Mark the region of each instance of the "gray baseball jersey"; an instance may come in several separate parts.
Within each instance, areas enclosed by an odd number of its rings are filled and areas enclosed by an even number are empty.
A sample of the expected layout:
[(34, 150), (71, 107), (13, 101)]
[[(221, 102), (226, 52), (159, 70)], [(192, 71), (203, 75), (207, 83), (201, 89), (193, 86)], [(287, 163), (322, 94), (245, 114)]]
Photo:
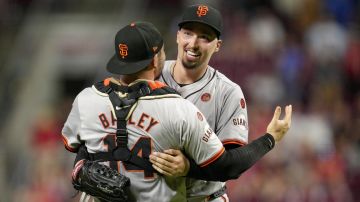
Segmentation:
[[(215, 160), (224, 152), (224, 148), (220, 141), (213, 132), (200, 111), (190, 102), (177, 95), (164, 95), (159, 97), (149, 96), (140, 98), (131, 116), (128, 120), (127, 128), (129, 132), (128, 143), (128, 148), (137, 153), (141, 156), (146, 157), (153, 151), (162, 151), (166, 149), (173, 148), (180, 149), (196, 161), (199, 166), (206, 166)], [(73, 104), (72, 109), (64, 126), (62, 131), (64, 143), (68, 150), (74, 150), (80, 143), (83, 140), (90, 153), (106, 151), (114, 147), (116, 143), (115, 137), (116, 121), (112, 112), (112, 106), (107, 94), (97, 91), (95, 87), (87, 88), (78, 94)], [(118, 168), (119, 172), (127, 176), (131, 179), (131, 193), (137, 201), (170, 201), (179, 192), (178, 187), (184, 182), (180, 180), (174, 180), (170, 181), (154, 173), (145, 172), (140, 168), (136, 166), (122, 162), (118, 162), (112, 165), (107, 162), (109, 166)]]
[[(241, 88), (221, 73), (209, 66), (204, 76), (199, 80), (192, 84), (181, 86), (173, 79), (172, 72), (176, 61), (166, 61), (165, 65), (159, 80), (165, 83), (179, 92), (181, 96), (195, 104), (205, 116), (210, 126), (215, 132), (224, 145), (229, 144), (236, 144), (243, 145), (248, 143), (248, 119), (245, 99)], [(198, 198), (195, 196), (208, 196), (221, 188), (226, 183), (218, 182), (210, 182), (199, 180), (191, 180), (187, 180), (187, 193), (189, 197)]]

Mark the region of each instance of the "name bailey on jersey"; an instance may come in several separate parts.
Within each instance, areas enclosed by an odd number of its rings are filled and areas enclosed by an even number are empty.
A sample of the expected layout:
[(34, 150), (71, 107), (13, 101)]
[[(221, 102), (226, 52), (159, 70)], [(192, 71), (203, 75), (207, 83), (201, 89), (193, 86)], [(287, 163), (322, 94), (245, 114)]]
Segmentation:
[[(140, 117), (136, 120), (134, 121), (131, 115), (130, 118), (129, 116), (128, 123), (130, 125), (134, 125), (148, 132), (151, 128), (159, 123), (159, 121), (149, 115), (145, 114), (147, 113), (142, 113)], [(109, 127), (111, 122), (111, 125), (115, 127), (116, 125), (116, 120), (112, 112), (110, 118), (108, 117), (103, 113), (99, 115), (99, 119), (105, 129)]]

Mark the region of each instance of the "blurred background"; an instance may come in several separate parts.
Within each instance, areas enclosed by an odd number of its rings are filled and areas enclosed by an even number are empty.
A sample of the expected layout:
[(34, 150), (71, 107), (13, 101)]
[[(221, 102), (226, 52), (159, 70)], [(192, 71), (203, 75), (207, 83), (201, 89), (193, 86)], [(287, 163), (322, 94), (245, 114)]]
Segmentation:
[[(263, 133), (276, 105), (293, 104), (293, 125), (288, 134), (278, 146), (238, 179), (228, 182), (228, 191), (231, 201), (308, 201), (345, 202), (360, 201), (360, 4), (358, 0), (247, 0), (225, 1), (210, 0), (205, 2), (221, 10), (224, 19), (223, 44), (220, 52), (214, 55), (210, 64), (241, 86), (247, 100), (250, 133), (249, 142)], [(85, 87), (108, 76), (104, 66), (113, 54), (115, 32), (131, 21), (145, 20), (153, 22), (165, 36), (167, 59), (175, 59), (177, 24), (184, 6), (205, 1), (175, 0), (110, 0), (104, 1), (86, 0), (0, 0), (0, 118), (0, 139), (2, 143), (0, 150), (0, 201), (29, 202), (57, 202), (78, 201), (78, 196), (71, 198), (76, 193), (71, 186), (70, 176), (74, 155), (64, 149), (60, 136), (63, 125), (75, 96)]]

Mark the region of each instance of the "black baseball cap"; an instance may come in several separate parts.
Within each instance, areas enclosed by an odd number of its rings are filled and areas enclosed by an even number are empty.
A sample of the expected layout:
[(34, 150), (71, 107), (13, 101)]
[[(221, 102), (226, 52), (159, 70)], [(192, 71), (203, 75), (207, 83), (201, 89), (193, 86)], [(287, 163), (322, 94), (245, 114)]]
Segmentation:
[(151, 23), (147, 22), (134, 22), (124, 27), (118, 31), (115, 37), (115, 54), (110, 60), (107, 65), (107, 70), (114, 74), (126, 75), (135, 73), (140, 71), (146, 68), (151, 62), (153, 58), (161, 49), (163, 45), (163, 40), (162, 36), (155, 26)]
[(195, 22), (202, 23), (211, 27), (216, 33), (218, 38), (220, 37), (222, 30), (222, 17), (219, 11), (216, 9), (210, 6), (203, 4), (199, 4), (195, 5), (192, 5), (187, 7), (184, 12), (182, 18), (181, 22), (178, 25), (180, 29), (184, 24), (191, 22)]

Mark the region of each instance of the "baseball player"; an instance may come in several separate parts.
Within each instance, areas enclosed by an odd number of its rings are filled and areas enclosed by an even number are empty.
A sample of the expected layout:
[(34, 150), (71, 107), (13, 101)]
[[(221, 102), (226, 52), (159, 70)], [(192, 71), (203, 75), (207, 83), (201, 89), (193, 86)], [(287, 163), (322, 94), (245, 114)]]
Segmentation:
[[(65, 148), (75, 153), (83, 142), (88, 152), (94, 156), (98, 153), (107, 152), (113, 153), (121, 142), (118, 141), (119, 123), (116, 119), (118, 110), (125, 110), (129, 105), (129, 112), (126, 116), (125, 130), (127, 131), (126, 145), (133, 155), (147, 160), (151, 152), (155, 151), (159, 152), (170, 148), (182, 150), (196, 165), (190, 167), (189, 173), (191, 177), (197, 176), (202, 179), (226, 180), (236, 178), (245, 170), (274, 147), (275, 143), (281, 140), (291, 125), (291, 106), (287, 106), (284, 120), (279, 120), (280, 114), (280, 106), (275, 111), (274, 116), (269, 125), (266, 134), (244, 147), (226, 152), (224, 146), (210, 127), (202, 113), (189, 101), (172, 91), (163, 83), (154, 81), (157, 73), (163, 66), (165, 56), (162, 37), (152, 24), (144, 22), (137, 22), (126, 26), (119, 31), (115, 38), (115, 45), (116, 53), (109, 62), (107, 66), (108, 71), (122, 76), (118, 78), (110, 78), (80, 92), (75, 99), (72, 109), (63, 127), (62, 134)], [(114, 167), (117, 171), (131, 179), (129, 201), (186, 201), (183, 178), (170, 179), (151, 171), (130, 161), (125, 160), (106, 162), (109, 167)], [(113, 105), (113, 95), (122, 99), (122, 103), (133, 103), (122, 108)], [(73, 180), (78, 180), (77, 175), (82, 169), (78, 164), (84, 160), (77, 157), (76, 164), (73, 174)], [(138, 96), (135, 103), (131, 97), (134, 93)]]
[[(207, 141), (203, 141), (202, 137), (209, 128), (202, 114), (188, 101), (175, 94), (142, 97), (128, 120), (128, 147), (138, 151), (140, 156), (147, 158), (151, 151), (160, 151), (170, 148), (184, 149), (199, 165), (206, 164), (214, 160), (225, 150), (215, 135), (208, 134)], [(110, 61), (107, 66), (108, 71), (115, 74), (126, 75), (118, 79), (108, 79), (104, 81), (104, 85), (114, 84), (119, 85), (133, 85), (145, 78), (153, 88), (160, 88), (163, 84), (154, 82), (155, 71), (162, 67), (165, 59), (165, 54), (161, 35), (152, 24), (140, 22), (126, 26), (116, 34), (116, 55)], [(77, 95), (71, 111), (62, 131), (65, 145), (68, 150), (73, 151), (84, 141), (89, 153), (94, 153), (106, 151), (115, 145), (115, 138), (116, 122), (113, 116), (111, 103), (107, 94), (100, 91), (94, 87), (85, 89)], [(116, 166), (119, 172), (131, 178), (131, 199), (138, 201), (170, 201), (177, 197), (177, 194), (185, 192), (177, 189), (182, 182), (178, 180), (170, 183), (164, 178), (154, 173), (145, 172), (141, 167), (119, 162), (111, 166)]]
[[(244, 145), (248, 143), (248, 120), (246, 102), (242, 91), (240, 87), (225, 76), (210, 66), (208, 64), (213, 54), (219, 51), (222, 41), (220, 38), (222, 27), (222, 19), (220, 13), (215, 9), (207, 5), (193, 5), (186, 8), (179, 26), (176, 39), (178, 46), (178, 53), (176, 61), (166, 61), (164, 68), (160, 77), (160, 81), (177, 90), (181, 96), (195, 104), (205, 116), (210, 126), (216, 133), (226, 149), (236, 148)], [(221, 182), (215, 182), (187, 179), (187, 193), (189, 198), (194, 200), (199, 198), (214, 201), (229, 201), (225, 191), (225, 183)], [(177, 164), (171, 165), (171, 162), (176, 162), (164, 154), (163, 159), (168, 161), (163, 164), (156, 162), (165, 167), (165, 170), (157, 167), (158, 171), (170, 175), (175, 175)], [(167, 168), (163, 165), (167, 163)]]

